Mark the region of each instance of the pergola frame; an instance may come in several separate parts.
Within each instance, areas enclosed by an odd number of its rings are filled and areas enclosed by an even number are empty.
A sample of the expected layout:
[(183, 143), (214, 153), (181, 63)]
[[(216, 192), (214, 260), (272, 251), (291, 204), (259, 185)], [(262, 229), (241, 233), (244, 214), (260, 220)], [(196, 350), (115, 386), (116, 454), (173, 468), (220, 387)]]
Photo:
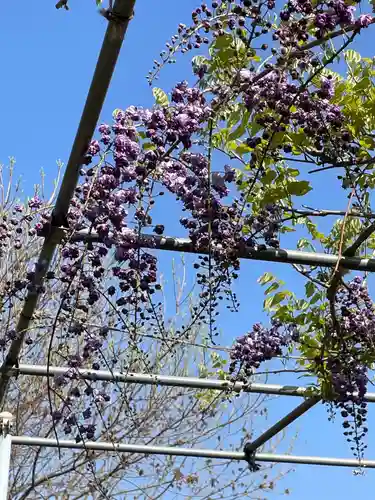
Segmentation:
[[(12, 416), (6, 412), (0, 413), (0, 500), (7, 500), (8, 475), (11, 445), (42, 446), (77, 449), (114, 451), (127, 453), (158, 454), (240, 460), (246, 460), (253, 467), (255, 462), (295, 463), (352, 467), (357, 466), (375, 468), (375, 460), (364, 460), (360, 463), (354, 459), (347, 459), (269, 454), (256, 452), (262, 445), (319, 402), (319, 396), (308, 396), (307, 388), (278, 386), (270, 384), (244, 384), (218, 380), (180, 377), (85, 370), (75, 370), (76, 377), (92, 380), (110, 380), (120, 382), (210, 389), (221, 391), (241, 391), (259, 393), (306, 397), (305, 401), (252, 442), (247, 444), (242, 452), (223, 451), (97, 442), (80, 442), (11, 435)], [(94, 133), (130, 19), (132, 18), (135, 0), (116, 0), (109, 21), (102, 47), (63, 179), (52, 214), (50, 232), (45, 237), (38, 261), (35, 280), (36, 285), (42, 284), (57, 248), (65, 234), (64, 228), (70, 203), (79, 178), (79, 172), (88, 145)], [(10, 379), (16, 375), (50, 376), (71, 373), (71, 369), (47, 366), (21, 365), (15, 369), (25, 336), (37, 306), (38, 292), (28, 291), (17, 326), (18, 337), (12, 342), (4, 363), (0, 368), (0, 408), (4, 406), (5, 398)], [(329, 267), (334, 267), (339, 263), (342, 268), (365, 271), (375, 271), (375, 259), (367, 259), (280, 249), (269, 249), (263, 250), (243, 249), (239, 254), (239, 258), (294, 264)], [(207, 249), (196, 249), (189, 239), (149, 235), (145, 235), (129, 245), (141, 247), (200, 254), (207, 253)], [(81, 232), (74, 234), (75, 241), (85, 240), (98, 241), (98, 235)], [(375, 402), (375, 393), (366, 395), (367, 402)]]

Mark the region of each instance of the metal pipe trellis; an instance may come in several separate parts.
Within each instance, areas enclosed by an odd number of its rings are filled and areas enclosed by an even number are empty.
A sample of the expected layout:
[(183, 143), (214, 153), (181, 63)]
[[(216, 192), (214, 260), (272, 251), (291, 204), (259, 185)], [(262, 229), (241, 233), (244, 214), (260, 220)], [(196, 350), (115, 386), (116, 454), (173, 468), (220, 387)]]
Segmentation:
[[(354, 270), (367, 271), (375, 271), (375, 259), (363, 259), (359, 257), (340, 257), (337, 255), (282, 249), (278, 249), (268, 248), (264, 250), (256, 250), (249, 248), (244, 248), (238, 252), (238, 257), (243, 259), (258, 260), (281, 263), (328, 267), (336, 267), (338, 260), (342, 268)], [(174, 251), (197, 254), (208, 254), (208, 249), (202, 248), (197, 249), (189, 239), (176, 237), (143, 234), (139, 239), (135, 238), (127, 243), (129, 247), (141, 247), (160, 250)], [(80, 231), (72, 236), (72, 241), (89, 241), (96, 242), (101, 240), (98, 234)], [(111, 240), (111, 234), (107, 238)]]
[[(135, 373), (129, 372), (125, 373), (110, 371), (65, 368), (39, 365), (21, 365), (17, 368), (10, 371), (11, 376), (23, 375), (44, 376), (66, 376), (73, 379), (98, 380), (137, 384), (204, 389), (212, 390), (257, 393), (306, 397), (309, 393), (307, 388), (266, 384), (235, 382), (213, 379), (204, 379), (196, 377), (183, 377)], [(313, 395), (309, 397), (302, 403), (253, 441), (246, 444), (247, 452), (253, 453), (269, 440), (305, 413), (319, 402), (321, 398)], [(367, 393), (364, 398), (368, 402), (375, 402), (375, 393)]]
[[(210, 390), (254, 393), (283, 396), (303, 397), (305, 398), (309, 396), (309, 392), (308, 388), (301, 386), (253, 383), (233, 382), (216, 379), (209, 379), (194, 377), (182, 377), (165, 375), (137, 373), (86, 369), (74, 369), (67, 367), (58, 367), (42, 365), (32, 365), (22, 364), (17, 368), (12, 368), (9, 373), (10, 376), (24, 375), (41, 376), (72, 375), (87, 380), (93, 380), (110, 381), (123, 383), (178, 387), (183, 387), (195, 389), (206, 389)], [(375, 403), (375, 393), (368, 392), (365, 396), (364, 400), (370, 403)]]
[[(113, 9), (113, 14), (108, 25), (79, 125), (52, 215), (50, 233), (45, 237), (36, 268), (35, 285), (41, 284), (49, 267), (58, 244), (60, 243), (61, 235), (60, 227), (64, 226), (70, 202), (79, 178), (79, 170), (90, 141), (94, 133), (119, 54), (129, 22), (134, 12), (135, 0), (116, 0)], [(0, 409), (3, 405), (5, 396), (9, 381), (8, 369), (17, 364), (19, 355), (25, 335), (37, 305), (38, 293), (33, 291), (27, 294), (16, 329), (19, 334), (15, 340), (13, 340), (4, 363), (0, 369)]]
[[(133, 14), (135, 0), (116, 0), (113, 11), (113, 16), (108, 26), (67, 166), (52, 215), (50, 231), (45, 237), (36, 268), (35, 285), (41, 284), (49, 267), (56, 249), (65, 233), (61, 228), (65, 226), (69, 205), (79, 178), (79, 169), (82, 164), (85, 152), (94, 132), (112, 76), (129, 22)], [(177, 448), (96, 442), (75, 443), (75, 441), (34, 438), (23, 436), (12, 436), (3, 430), (8, 417), (3, 414), (0, 418), (1, 433), (0, 438), (0, 453), (2, 463), (9, 467), (10, 444), (114, 451), (151, 454), (155, 454), (247, 460), (247, 453), (241, 452)], [(102, 380), (116, 380), (131, 383), (153, 384), (203, 388), (218, 390), (231, 390), (300, 396), (306, 395), (306, 388), (284, 388), (280, 386), (269, 386), (261, 388), (262, 384), (254, 384), (243, 387), (223, 381), (196, 379), (192, 377), (183, 378), (138, 374), (114, 374), (110, 372), (83, 370), (79, 374), (82, 378)], [(36, 308), (38, 297), (38, 292), (28, 292), (17, 326), (18, 337), (12, 342), (5, 361), (0, 368), (0, 408), (3, 404), (9, 381), (12, 376), (20, 373), (41, 376), (67, 373), (67, 369), (55, 367), (39, 367), (22, 365), (17, 369), (12, 368), (17, 364), (24, 337)], [(250, 249), (243, 249), (238, 256), (247, 259), (328, 267), (335, 267), (338, 261), (343, 268), (367, 271), (375, 271), (375, 259), (352, 258), (323, 254), (280, 249), (269, 249), (257, 251)], [(256, 449), (304, 413), (320, 400), (317, 396), (308, 399), (247, 446), (256, 461), (267, 461), (285, 463), (298, 463), (328, 465), (339, 465), (353, 467), (358, 465), (357, 460), (313, 457), (302, 457), (256, 453)], [(192, 253), (208, 253), (206, 249), (196, 249), (190, 240), (182, 238), (164, 237), (143, 234), (140, 239), (129, 245)], [(7, 476), (4, 483), (4, 469), (0, 469), (0, 500), (7, 499)], [(75, 240), (87, 240), (98, 241), (98, 235), (90, 235), (80, 232), (73, 236)], [(361, 466), (375, 468), (375, 461), (366, 460), (361, 462)], [(367, 401), (375, 401), (375, 395), (367, 395)]]
[[(184, 387), (225, 391), (246, 392), (280, 395), (288, 395), (304, 397), (308, 395), (308, 390), (303, 387), (280, 386), (269, 384), (249, 384), (212, 379), (205, 379), (194, 377), (184, 377), (131, 373), (126, 373), (96, 370), (63, 368), (59, 367), (50, 367), (39, 365), (20, 365), (18, 369), (12, 369), (11, 374), (15, 376), (21, 374), (39, 376), (59, 376), (64, 375), (71, 378), (90, 380), (101, 380), (127, 383), (179, 387)], [(255, 439), (245, 445), (245, 457), (251, 456), (256, 462), (258, 455), (255, 451), (318, 403), (322, 399), (318, 396), (311, 396)], [(367, 394), (365, 399), (369, 402), (375, 402), (375, 394)]]
[[(157, 454), (162, 455), (179, 456), (233, 460), (246, 460), (246, 454), (243, 452), (235, 452), (227, 450), (201, 449), (192, 449), (186, 448), (142, 445), (126, 444), (94, 441), (87, 441), (78, 443), (72, 440), (59, 440), (44, 438), (35, 438), (27, 436), (11, 436), (11, 442), (15, 445), (20, 445), (46, 447), (55, 447), (84, 450), (121, 452), (124, 453)], [(355, 467), (359, 466), (358, 460), (352, 459), (324, 457), (300, 456), (266, 453), (255, 453), (254, 458), (256, 462), (268, 462), (298, 464)], [(362, 460), (360, 464), (362, 468), (375, 468), (375, 460)]]
[[(27, 436), (11, 436), (10, 431), (13, 416), (4, 411), (0, 416), (0, 427), (1, 431), (0, 442), (0, 455), (2, 459), (0, 471), (0, 500), (8, 500), (8, 475), (10, 460), (11, 445), (46, 447), (55, 447), (88, 451), (106, 451), (118, 453), (137, 453), (147, 455), (151, 454), (231, 460), (246, 461), (251, 465), (255, 462), (265, 462), (299, 464), (352, 467), (375, 468), (375, 460), (361, 460), (360, 464), (356, 459), (348, 459), (325, 457), (299, 456), (268, 453), (252, 453), (251, 458), (252, 462), (249, 461), (249, 454), (252, 450), (251, 444), (245, 446), (244, 452), (236, 452), (228, 450), (206, 449), (192, 449), (186, 448), (129, 444), (94, 441), (77, 442), (72, 440), (59, 440), (47, 438), (39, 438)], [(314, 402), (309, 399), (311, 407)]]

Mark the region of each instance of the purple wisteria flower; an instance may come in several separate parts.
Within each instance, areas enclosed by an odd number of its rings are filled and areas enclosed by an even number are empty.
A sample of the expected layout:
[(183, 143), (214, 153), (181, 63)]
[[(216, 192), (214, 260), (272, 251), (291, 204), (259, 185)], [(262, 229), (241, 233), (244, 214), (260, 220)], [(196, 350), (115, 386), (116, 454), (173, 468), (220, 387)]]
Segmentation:
[(34, 195), (28, 202), (28, 206), (32, 209), (40, 209), (43, 204), (43, 202), (38, 195)]
[(373, 23), (375, 18), (370, 14), (364, 14), (359, 16), (355, 23), (358, 27), (365, 28), (366, 28)]

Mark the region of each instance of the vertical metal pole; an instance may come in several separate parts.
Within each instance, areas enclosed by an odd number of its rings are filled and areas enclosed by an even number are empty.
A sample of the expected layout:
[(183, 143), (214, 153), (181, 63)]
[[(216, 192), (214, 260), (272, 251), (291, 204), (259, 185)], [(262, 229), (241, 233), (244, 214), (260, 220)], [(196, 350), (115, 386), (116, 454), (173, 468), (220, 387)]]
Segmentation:
[(8, 412), (2, 412), (0, 415), (0, 500), (8, 500), (8, 493), (9, 471), (10, 467), (11, 447), (11, 437), (10, 432), (12, 424), (13, 418), (12, 414)]

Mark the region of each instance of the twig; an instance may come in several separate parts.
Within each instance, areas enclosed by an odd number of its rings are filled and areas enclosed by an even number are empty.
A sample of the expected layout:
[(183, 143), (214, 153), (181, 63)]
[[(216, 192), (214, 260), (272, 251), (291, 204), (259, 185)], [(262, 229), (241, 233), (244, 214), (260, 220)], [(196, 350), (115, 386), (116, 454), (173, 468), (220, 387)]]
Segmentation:
[(335, 164), (333, 165), (328, 166), (315, 169), (308, 171), (309, 174), (329, 170), (336, 168), (341, 168), (353, 166), (366, 165), (371, 165), (375, 163), (375, 158), (371, 158), (367, 160), (358, 161), (360, 162), (354, 160), (350, 161), (335, 162)]
[(337, 263), (333, 272), (333, 275), (337, 273), (339, 267), (339, 263), (342, 256), (343, 243), (344, 239), (345, 230), (348, 214), (352, 200), (353, 197), (355, 193), (355, 188), (353, 187), (348, 200), (347, 209), (346, 209), (341, 230), (339, 245), (338, 252), (338, 259)]
[[(342, 253), (341, 257), (354, 257), (356, 253), (359, 248), (375, 231), (375, 222), (373, 222), (359, 235), (355, 242)], [(342, 275), (342, 271), (339, 271), (340, 251), (339, 253), (339, 259), (334, 272), (336, 274), (332, 279), (331, 284), (329, 288), (326, 296), (330, 299), (335, 295), (338, 285)]]
[(363, 218), (370, 219), (375, 219), (375, 213), (371, 212), (367, 213), (363, 212), (353, 209), (348, 212), (337, 210), (323, 210), (306, 207), (306, 210), (300, 209), (291, 208), (280, 206), (281, 210), (302, 216), (307, 217), (315, 217), (338, 216), (342, 216)]
[(308, 271), (302, 268), (295, 264), (292, 264), (292, 267), (299, 273), (305, 277), (312, 282), (316, 284), (325, 288), (328, 288), (328, 285), (325, 283), (311, 276), (310, 276)]

